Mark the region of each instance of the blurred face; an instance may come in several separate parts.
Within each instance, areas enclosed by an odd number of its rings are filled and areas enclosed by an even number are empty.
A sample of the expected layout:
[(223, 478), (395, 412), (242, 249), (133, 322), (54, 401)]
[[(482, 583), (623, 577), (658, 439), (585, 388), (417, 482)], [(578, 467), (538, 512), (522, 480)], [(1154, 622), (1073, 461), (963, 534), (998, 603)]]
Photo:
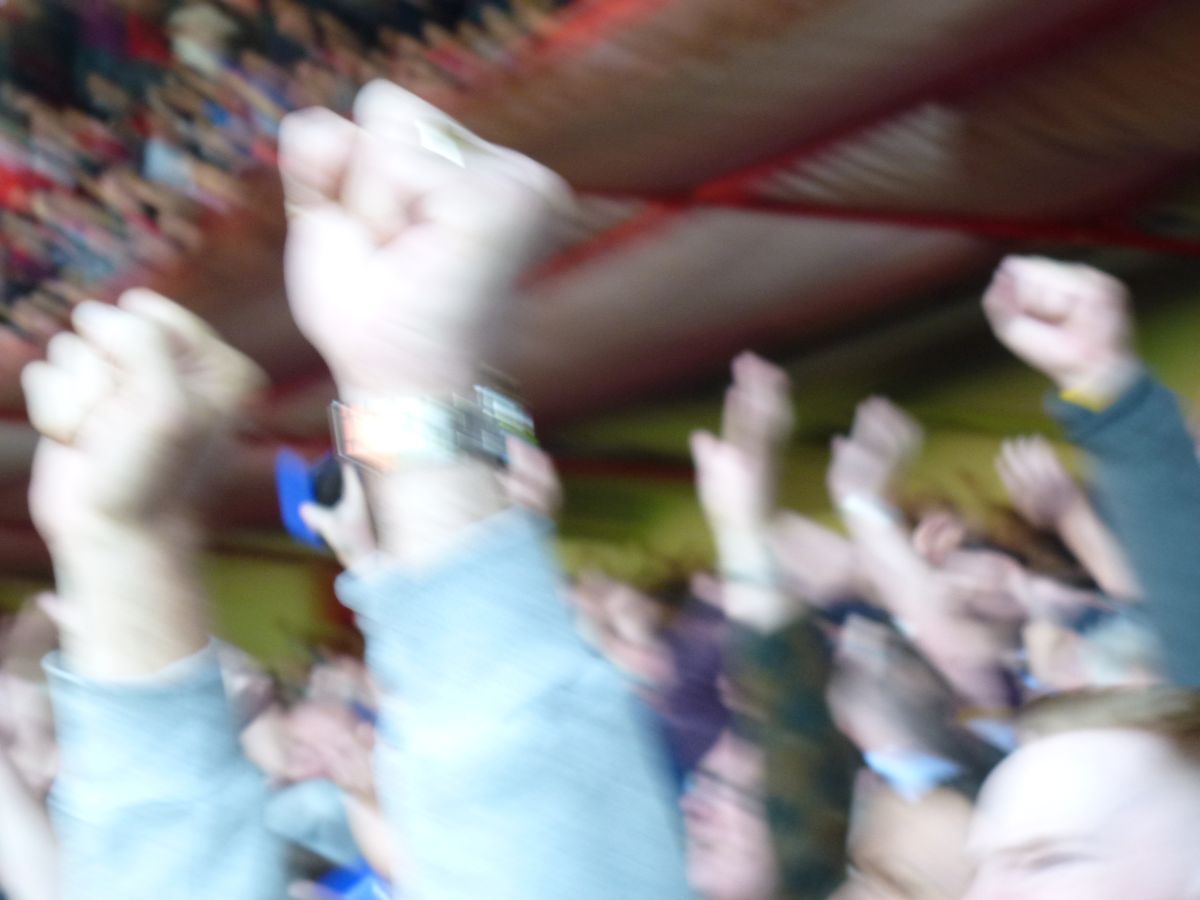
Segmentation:
[(0, 743), (24, 781), (37, 796), (42, 797), (48, 794), (57, 771), (58, 757), (53, 714), (48, 692), (43, 685), (8, 675), (2, 675), (0, 681)]
[(937, 790), (912, 804), (888, 788), (876, 785), (863, 796), (850, 844), (851, 855), (855, 872), (845, 896), (865, 900), (960, 900), (971, 881), (972, 867), (966, 851), (966, 842), (971, 819), (971, 806), (963, 796), (948, 790)]
[(955, 592), (960, 603), (984, 618), (1005, 621), (1020, 620), (1026, 613), (1014, 590), (1025, 571), (1018, 562), (1005, 554), (996, 551), (983, 549), (958, 549), (946, 555), (940, 567), (942, 578)]
[(764, 763), (761, 751), (752, 744), (726, 732), (701, 761), (683, 801), (687, 838), (688, 872), (691, 885), (704, 900), (770, 900), (774, 895), (776, 872), (763, 798)]
[(1165, 740), (1144, 733), (1111, 729), (1078, 732), (1038, 740), (1016, 752), (997, 769), (986, 784), (972, 828), (970, 846), (979, 863), (978, 874), (965, 900), (1128, 900), (1192, 900), (1200, 895), (1200, 863), (1196, 851), (1200, 837), (1200, 775), (1173, 756)]

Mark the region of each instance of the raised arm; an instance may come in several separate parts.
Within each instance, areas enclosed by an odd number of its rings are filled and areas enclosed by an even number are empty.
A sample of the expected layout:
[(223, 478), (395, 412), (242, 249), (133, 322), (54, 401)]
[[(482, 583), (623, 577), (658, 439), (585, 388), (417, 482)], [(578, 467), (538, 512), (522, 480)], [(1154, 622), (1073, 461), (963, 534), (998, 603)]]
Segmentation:
[(1050, 377), (1059, 392), (1050, 401), (1050, 411), (1064, 425), (1071, 440), (1088, 453), (1098, 506), (1113, 528), (1140, 585), (1148, 613), (1162, 640), (1169, 674), (1178, 684), (1200, 686), (1200, 555), (1194, 550), (1200, 525), (1200, 465), (1175, 395), (1147, 374), (1132, 345), (1132, 325), (1125, 286), (1106, 274), (1085, 266), (1038, 258), (1010, 258), (1000, 266), (985, 296), (983, 305), (996, 337), (1026, 363)]
[(686, 895), (675, 809), (667, 784), (665, 758), (620, 676), (581, 641), (561, 592), (561, 578), (547, 542), (549, 523), (523, 510), (508, 510), (498, 467), (474, 441), (446, 440), (452, 404), (471, 408), (488, 350), (503, 344), (514, 283), (538, 247), (551, 205), (569, 196), (557, 178), (530, 160), (485, 143), (426, 103), (389, 84), (374, 83), (359, 96), (354, 124), (317, 109), (285, 119), (280, 148), (290, 221), (286, 266), (290, 303), (298, 325), (328, 363), (342, 400), (343, 450), (360, 464), (378, 537), (378, 565), (367, 574), (343, 576), (340, 596), (356, 610), (368, 644), (368, 659), (383, 697), (376, 764), (381, 801), (411, 864), (411, 893), (422, 898), (641, 898), (660, 900)]
[(825, 699), (831, 672), (831, 656), (803, 598), (793, 590), (803, 580), (783, 577), (784, 566), (774, 557), (778, 544), (773, 531), (782, 454), (792, 433), (793, 417), (788, 378), (783, 371), (755, 356), (744, 354), (733, 362), (733, 384), (726, 393), (720, 437), (702, 431), (692, 435), (699, 498), (715, 540), (725, 613), (736, 626), (725, 658), (731, 679), (753, 709), (764, 756), (768, 819), (779, 879), (775, 896), (782, 898), (817, 898), (829, 895), (844, 878), (846, 829), (857, 757), (837, 729)]
[(864, 578), (879, 602), (887, 608), (905, 633), (964, 696), (985, 707), (1001, 705), (1004, 694), (997, 666), (998, 651), (992, 632), (960, 605), (946, 580), (939, 577), (933, 565), (917, 551), (908, 526), (889, 500), (892, 483), (921, 446), (923, 435), (919, 425), (904, 412), (883, 398), (870, 398), (859, 405), (850, 436), (835, 438), (828, 478), (829, 491), (855, 543)]
[(782, 452), (791, 436), (793, 415), (786, 373), (752, 354), (742, 354), (733, 362), (733, 385), (726, 391), (720, 438), (702, 430), (691, 435), (691, 448), (697, 474), (698, 495), (716, 546), (718, 567), (722, 582), (722, 599), (727, 615), (738, 624), (762, 633), (777, 631), (804, 616), (804, 603), (786, 593), (774, 556), (772, 530), (776, 509), (776, 485)]
[(61, 603), (61, 654), (49, 666), (62, 761), (52, 800), (61, 847), (62, 897), (138, 900), (176, 895), (276, 900), (283, 890), (282, 852), (266, 834), (261, 822), (262, 780), (242, 757), (208, 630), (197, 566), (197, 530), (189, 491), (215, 438), (227, 430), (242, 398), (258, 379), (254, 368), (191, 315), (156, 295), (141, 291), (127, 293), (118, 307), (86, 302), (74, 311), (75, 331), (52, 339), (46, 361), (28, 365), (22, 376), (31, 421), (41, 432), (31, 487), (31, 512), (53, 558)]
[(1103, 591), (1113, 598), (1133, 599), (1139, 597), (1139, 591), (1120, 545), (1087, 496), (1058, 458), (1051, 444), (1040, 436), (1006, 441), (996, 462), (998, 472), (1017, 511), (1033, 526), (1054, 532), (1092, 576)]

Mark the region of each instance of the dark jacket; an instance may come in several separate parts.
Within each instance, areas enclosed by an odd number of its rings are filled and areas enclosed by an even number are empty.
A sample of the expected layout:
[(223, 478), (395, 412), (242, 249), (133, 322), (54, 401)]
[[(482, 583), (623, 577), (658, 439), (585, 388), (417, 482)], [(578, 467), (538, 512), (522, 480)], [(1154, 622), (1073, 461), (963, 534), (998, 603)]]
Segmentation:
[(1173, 682), (1186, 687), (1200, 687), (1200, 471), (1195, 448), (1174, 393), (1147, 374), (1139, 378), (1116, 402), (1099, 413), (1054, 397), (1047, 402), (1050, 413), (1064, 426), (1070, 439), (1089, 455), (1097, 503), (1123, 546), (1143, 591), (1146, 614), (1162, 641), (1167, 671)]

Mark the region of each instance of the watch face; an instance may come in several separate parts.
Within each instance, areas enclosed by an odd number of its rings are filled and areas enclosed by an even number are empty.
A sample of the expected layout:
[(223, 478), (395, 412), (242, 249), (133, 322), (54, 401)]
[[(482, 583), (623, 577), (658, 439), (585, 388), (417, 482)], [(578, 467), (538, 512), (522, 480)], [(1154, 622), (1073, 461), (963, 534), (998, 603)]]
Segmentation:
[(338, 456), (361, 465), (381, 471), (386, 471), (401, 458), (407, 455), (404, 428), (408, 421), (402, 405), (396, 404), (394, 409), (385, 410), (363, 409), (334, 401), (330, 408), (332, 429)]
[(476, 386), (476, 395), (478, 406), (485, 420), (506, 435), (511, 435), (536, 446), (537, 443), (532, 419), (527, 410), (516, 401), (509, 397), (487, 387)]

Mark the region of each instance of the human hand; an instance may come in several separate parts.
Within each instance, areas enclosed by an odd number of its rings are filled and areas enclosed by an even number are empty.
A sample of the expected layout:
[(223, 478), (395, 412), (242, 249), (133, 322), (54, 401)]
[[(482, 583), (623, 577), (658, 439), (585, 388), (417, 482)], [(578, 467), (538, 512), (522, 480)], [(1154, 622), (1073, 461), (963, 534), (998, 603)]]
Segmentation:
[(850, 436), (851, 440), (868, 449), (895, 473), (908, 464), (918, 455), (924, 440), (924, 432), (920, 424), (911, 416), (888, 399), (881, 397), (869, 397), (857, 406)]
[(510, 503), (524, 508), (550, 519), (556, 518), (562, 506), (563, 494), (562, 487), (552, 458), (542, 449), (514, 436), (507, 438), (508, 467), (500, 475), (500, 480)]
[(902, 468), (917, 454), (923, 441), (923, 431), (917, 422), (885, 398), (872, 397), (862, 402), (857, 408), (850, 436), (835, 438), (832, 447), (832, 457), (827, 482), (831, 496), (839, 506), (852, 497), (864, 497), (879, 501), (886, 496), (889, 487)]
[(52, 548), (72, 528), (99, 523), (143, 525), (181, 511), (193, 499), (188, 492), (212, 442), (232, 427), (236, 414), (262, 379), (257, 366), (227, 345), (199, 319), (164, 298), (145, 290), (127, 291), (116, 307), (91, 301), (77, 306), (72, 317), (76, 332), (59, 333), (49, 344), (46, 361), (30, 363), (21, 374), (31, 422), (43, 436), (36, 453), (29, 502), (35, 524)]
[(1117, 396), (1135, 375), (1139, 364), (1131, 345), (1132, 328), (1126, 287), (1109, 275), (1091, 267), (1035, 257), (1007, 257), (1000, 265), (984, 295), (983, 308), (996, 338), (1024, 362), (1051, 378), (1061, 390), (1079, 392), (1091, 397), (1110, 398)]
[(922, 514), (913, 531), (912, 540), (914, 549), (925, 559), (934, 566), (942, 566), (966, 541), (969, 531), (967, 523), (958, 513), (949, 509), (934, 509)]
[(853, 544), (843, 536), (798, 513), (786, 513), (778, 518), (774, 524), (772, 534), (773, 554), (789, 589), (789, 594), (802, 599), (804, 603), (820, 606), (853, 596), (858, 582), (858, 558)]
[(1060, 461), (1049, 441), (1039, 436), (1004, 441), (996, 461), (997, 471), (1017, 512), (1034, 527), (1044, 529), (1057, 529), (1067, 515), (1085, 501), (1083, 491)]
[(787, 376), (781, 369), (750, 353), (743, 353), (733, 361), (733, 383), (726, 393), (723, 406), (721, 438), (699, 430), (691, 435), (690, 444), (696, 472), (698, 495), (709, 522), (720, 538), (722, 532), (757, 532), (765, 528), (774, 508), (779, 457), (791, 434), (794, 422)]
[(351, 795), (367, 798), (374, 797), (374, 778), (371, 758), (375, 739), (375, 730), (369, 723), (361, 721), (345, 703), (305, 701), (295, 706), (288, 714), (286, 722), (286, 773), (289, 780), (298, 781), (327, 778)]
[(791, 402), (789, 378), (784, 370), (750, 352), (744, 352), (734, 359), (731, 366), (733, 380), (725, 395), (723, 404), (721, 434), (723, 440), (749, 453), (775, 458), (790, 440), (794, 427), (794, 410)]
[(322, 538), (345, 569), (352, 571), (359, 569), (376, 554), (378, 547), (368, 505), (360, 476), (356, 468), (348, 464), (342, 464), (342, 493), (337, 504), (331, 507), (310, 503), (302, 503), (299, 512), (305, 524)]
[(360, 660), (347, 654), (337, 654), (324, 658), (315, 664), (310, 671), (305, 692), (306, 699), (315, 702), (338, 703), (353, 707), (358, 706), (374, 709), (379, 701), (367, 666)]
[(690, 444), (697, 484), (697, 494), (706, 517), (717, 538), (730, 533), (757, 533), (767, 528), (775, 502), (772, 476), (766, 459), (728, 442), (722, 441), (708, 432), (698, 431), (691, 435)]
[(359, 92), (353, 124), (326, 110), (312, 109), (289, 115), (282, 124), (280, 160), (290, 221), (285, 260), (289, 300), (297, 325), (328, 363), (344, 397), (453, 392), (469, 388), (515, 282), (536, 252), (552, 206), (570, 195), (562, 181), (538, 163), (479, 139), (434, 107), (394, 85), (376, 81)]

